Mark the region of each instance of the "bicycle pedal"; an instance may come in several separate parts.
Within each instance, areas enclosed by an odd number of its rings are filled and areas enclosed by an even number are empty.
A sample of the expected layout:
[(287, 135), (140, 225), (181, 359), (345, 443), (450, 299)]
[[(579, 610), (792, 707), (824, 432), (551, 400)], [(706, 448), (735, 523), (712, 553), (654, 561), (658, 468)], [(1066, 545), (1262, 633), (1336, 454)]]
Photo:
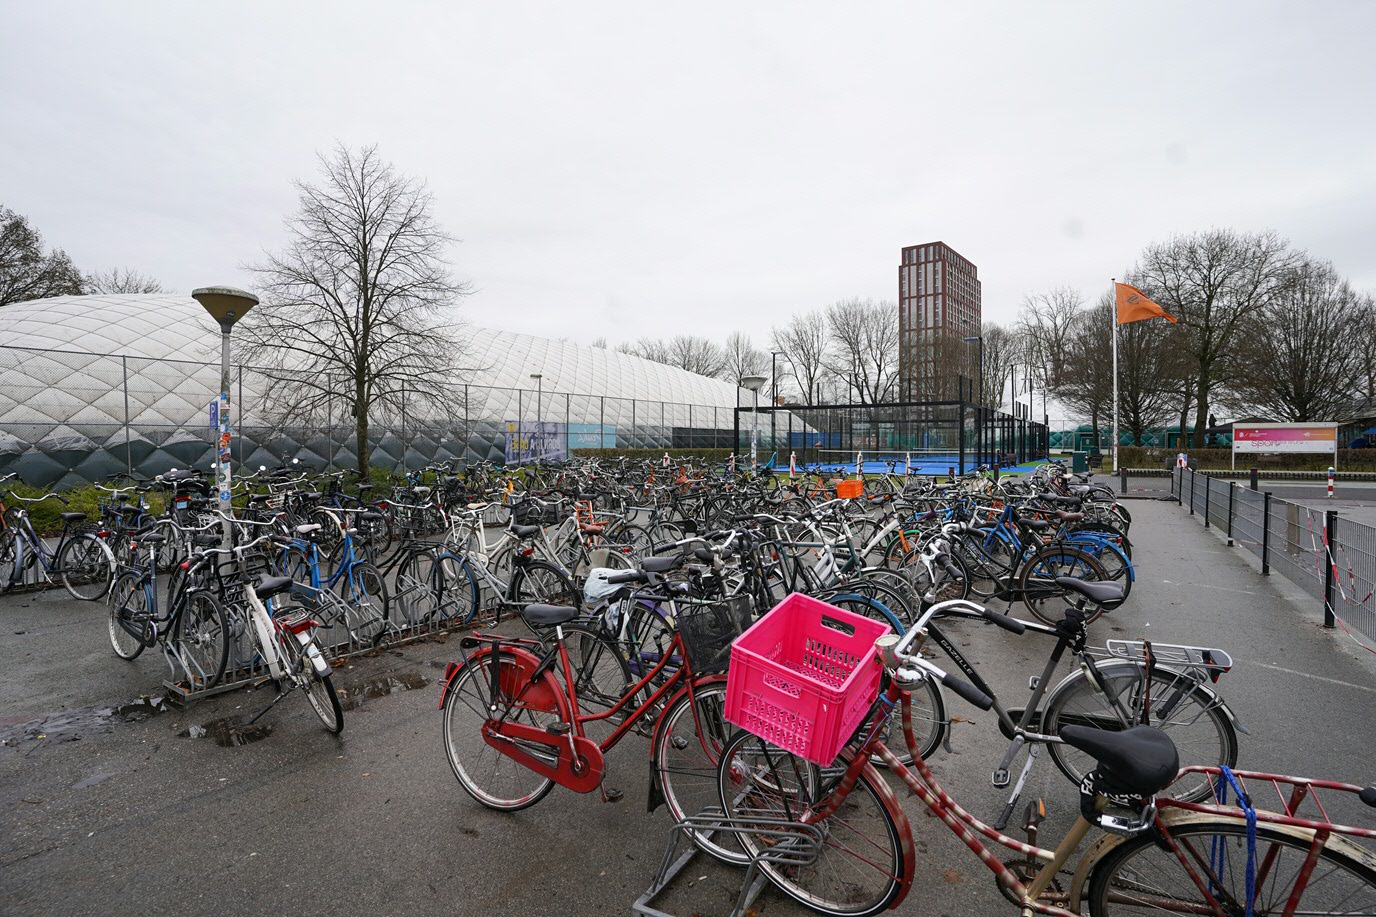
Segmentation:
[(1006, 769), (1001, 768), (994, 771), (991, 776), (991, 783), (993, 787), (1000, 788), (1007, 787), (1010, 782), (1010, 772)]

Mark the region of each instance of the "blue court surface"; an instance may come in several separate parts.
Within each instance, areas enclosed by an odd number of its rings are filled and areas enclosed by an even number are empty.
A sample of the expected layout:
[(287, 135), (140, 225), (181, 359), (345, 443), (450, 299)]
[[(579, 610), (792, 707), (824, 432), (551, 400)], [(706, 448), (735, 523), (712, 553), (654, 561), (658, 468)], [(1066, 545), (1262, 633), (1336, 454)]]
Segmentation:
[[(960, 469), (959, 456), (936, 457), (924, 456), (920, 459), (915, 456), (906, 473), (917, 476), (945, 476), (950, 468)], [(856, 466), (854, 461), (847, 463), (842, 462), (798, 464), (798, 472), (811, 472), (827, 474), (840, 473), (855, 474)], [(863, 473), (868, 474), (882, 474), (891, 471), (888, 461), (863, 461)], [(1000, 473), (1020, 473), (1032, 471), (1035, 462), (1009, 467), (1000, 466)], [(980, 465), (972, 458), (967, 456), (965, 468), (967, 472), (977, 469)], [(775, 473), (788, 473), (787, 461), (775, 465)], [(892, 470), (899, 474), (905, 473), (905, 463), (899, 460)]]

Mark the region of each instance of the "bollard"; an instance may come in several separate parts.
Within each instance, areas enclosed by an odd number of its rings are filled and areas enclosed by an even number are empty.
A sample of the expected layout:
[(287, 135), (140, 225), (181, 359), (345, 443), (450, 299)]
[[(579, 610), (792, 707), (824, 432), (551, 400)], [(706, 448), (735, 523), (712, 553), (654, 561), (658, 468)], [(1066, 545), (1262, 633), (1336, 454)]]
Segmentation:
[(1269, 546), (1270, 542), (1269, 525), (1272, 494), (1268, 491), (1263, 493), (1262, 545), (1261, 562), (1261, 572), (1264, 576), (1269, 575)]
[(992, 466), (992, 478), (996, 483), (999, 479), (1000, 475), (1000, 467), (999, 463), (995, 462)]
[(1335, 467), (1329, 466), (1327, 473), (1327, 498), (1332, 498), (1334, 493)]
[(1125, 467), (1119, 471), (1120, 481), (1120, 494), (1125, 494), (1127, 491), (1127, 471)]
[(1334, 566), (1332, 548), (1336, 526), (1337, 510), (1327, 510), (1325, 516), (1325, 527), (1324, 531), (1325, 541), (1325, 586), (1324, 590), (1325, 602), (1323, 627), (1332, 629), (1335, 625), (1335, 619), (1334, 610), (1335, 606), (1336, 578), (1334, 574)]
[(1254, 492), (1258, 490), (1259, 469), (1255, 467), (1251, 467), (1249, 474), (1249, 483), (1250, 489)]
[(948, 477), (951, 482), (955, 481), (955, 466), (948, 466)]

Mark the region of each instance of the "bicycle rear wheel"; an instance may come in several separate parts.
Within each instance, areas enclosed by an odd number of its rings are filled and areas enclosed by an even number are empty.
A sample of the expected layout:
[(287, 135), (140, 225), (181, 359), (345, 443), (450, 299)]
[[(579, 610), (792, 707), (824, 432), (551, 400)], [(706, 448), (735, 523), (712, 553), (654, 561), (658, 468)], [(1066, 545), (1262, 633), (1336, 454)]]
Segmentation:
[[(758, 867), (789, 897), (820, 913), (856, 917), (875, 914), (887, 908), (903, 887), (907, 862), (901, 850), (904, 840), (911, 844), (909, 828), (900, 808), (893, 813), (866, 773), (862, 773), (836, 812), (819, 825), (826, 838), (816, 860), (808, 866), (783, 866), (762, 858)], [(727, 818), (746, 821), (763, 818), (798, 822), (821, 805), (832, 788), (824, 786), (818, 767), (753, 735), (740, 730), (725, 746), (718, 771), (719, 800)], [(755, 857), (768, 849), (768, 841), (746, 832), (739, 836), (748, 856)]]
[[(1137, 663), (1120, 662), (1097, 665), (1103, 690), (1096, 691), (1082, 671), (1073, 676), (1073, 680), (1049, 699), (1043, 717), (1046, 734), (1055, 735), (1067, 724), (1117, 731), (1144, 724), (1166, 730), (1176, 745), (1182, 765), (1237, 765), (1238, 739), (1230, 718), (1222, 708), (1222, 701), (1184, 675), (1166, 668), (1154, 668), (1149, 686), (1144, 679), (1145, 669)], [(1053, 743), (1047, 747), (1054, 764), (1074, 783), (1078, 785), (1085, 774), (1097, 765), (1091, 756), (1067, 744)], [(1159, 795), (1187, 801), (1202, 801), (1212, 796), (1212, 786), (1206, 774), (1190, 774), (1163, 790)]]
[(151, 624), (149, 618), (148, 595), (142, 580), (142, 575), (136, 571), (128, 571), (120, 576), (114, 585), (109, 599), (108, 632), (113, 651), (121, 658), (131, 660), (137, 657), (152, 640)]
[(88, 601), (95, 601), (107, 594), (115, 575), (115, 563), (113, 555), (108, 546), (95, 534), (82, 534), (73, 537), (63, 545), (61, 554), (56, 560), (64, 586), (73, 597)]
[[(1018, 578), (1018, 591), (1025, 605), (1036, 618), (1050, 625), (1057, 624), (1062, 616), (1059, 612), (1068, 604), (1069, 591), (1055, 583), (1056, 577), (1067, 576), (1087, 581), (1105, 581), (1108, 577), (1103, 565), (1088, 553), (1066, 545), (1052, 545), (1039, 550), (1024, 563)], [(1086, 609), (1086, 623), (1096, 620), (1106, 608), (1101, 605), (1088, 605)]]
[[(1095, 867), (1090, 879), (1088, 901), (1092, 917), (1129, 917), (1133, 915), (1169, 913), (1212, 914), (1215, 910), (1199, 887), (1208, 888), (1224, 914), (1242, 915), (1246, 906), (1247, 831), (1244, 822), (1220, 820), (1170, 826), (1170, 840), (1181, 854), (1163, 848), (1154, 832), (1131, 838), (1109, 852)], [(1331, 837), (1302, 888), (1298, 914), (1376, 914), (1376, 871), (1370, 854), (1339, 837)], [(1260, 917), (1284, 913), (1288, 900), (1305, 873), (1313, 831), (1295, 835), (1264, 825), (1257, 825), (1255, 862), (1258, 873), (1265, 865), (1266, 873), (1256, 881), (1252, 913)], [(1182, 866), (1181, 857), (1187, 862), (1194, 875)]]
[[(487, 744), (482, 735), (483, 726), (491, 715), (489, 703), (503, 703), (490, 697), (494, 665), (498, 666), (498, 682), (521, 678), (519, 668), (510, 657), (502, 657), (500, 664), (491, 653), (471, 657), (456, 674), (444, 699), (442, 718), (442, 734), (447, 759), (463, 790), (484, 806), (502, 811), (514, 811), (534, 805), (546, 796), (554, 785), (554, 781), (539, 775)], [(555, 713), (524, 708), (519, 710), (501, 709), (506, 721), (541, 728), (558, 725), (562, 719)]]

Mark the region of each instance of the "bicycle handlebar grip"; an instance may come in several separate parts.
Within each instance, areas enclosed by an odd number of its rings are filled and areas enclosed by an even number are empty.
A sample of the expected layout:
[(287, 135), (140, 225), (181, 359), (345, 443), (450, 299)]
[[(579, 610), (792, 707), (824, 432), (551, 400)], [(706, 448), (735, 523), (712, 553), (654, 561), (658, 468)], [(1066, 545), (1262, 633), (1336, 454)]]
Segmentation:
[(956, 582), (960, 582), (964, 580), (964, 576), (958, 566), (945, 555), (939, 555), (937, 561), (943, 570)]
[(1018, 635), (1025, 633), (1025, 626), (1023, 622), (1016, 619), (993, 611), (989, 609), (985, 609), (983, 617), (1001, 628)]
[(605, 580), (609, 584), (619, 584), (635, 582), (644, 582), (646, 578), (645, 574), (641, 571), (631, 571), (624, 573), (610, 576)]
[(651, 553), (656, 554), (676, 548), (679, 544), (676, 542), (664, 542), (653, 545), (651, 549)]
[(993, 705), (993, 699), (973, 685), (947, 672), (942, 679), (942, 684), (951, 690), (959, 696), (979, 709), (988, 711)]

